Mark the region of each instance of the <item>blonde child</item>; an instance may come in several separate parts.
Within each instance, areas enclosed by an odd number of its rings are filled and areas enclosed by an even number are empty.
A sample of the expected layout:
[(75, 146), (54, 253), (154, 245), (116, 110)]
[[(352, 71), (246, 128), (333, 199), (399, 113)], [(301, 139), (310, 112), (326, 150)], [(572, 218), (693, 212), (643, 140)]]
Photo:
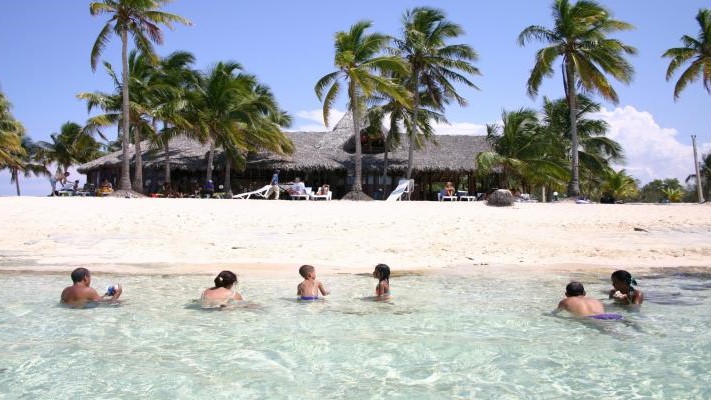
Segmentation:
[(330, 292), (326, 290), (322, 283), (316, 279), (316, 275), (315, 268), (310, 265), (302, 265), (299, 270), (299, 274), (305, 279), (297, 287), (297, 295), (300, 300), (319, 300), (319, 293), (324, 296), (328, 295)]

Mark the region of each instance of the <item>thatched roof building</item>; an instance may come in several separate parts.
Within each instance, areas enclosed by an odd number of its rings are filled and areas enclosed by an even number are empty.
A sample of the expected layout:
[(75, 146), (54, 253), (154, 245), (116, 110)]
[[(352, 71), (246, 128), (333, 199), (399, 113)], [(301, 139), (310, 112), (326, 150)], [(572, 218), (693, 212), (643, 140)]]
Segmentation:
[[(236, 180), (267, 178), (273, 169), (280, 169), (285, 177), (317, 175), (320, 183), (340, 177), (342, 187), (348, 186), (345, 178), (353, 175), (354, 163), (353, 159), (354, 147), (353, 122), (350, 114), (346, 114), (331, 132), (284, 132), (294, 144), (295, 150), (292, 155), (279, 155), (269, 152), (249, 153), (246, 169), (241, 175), (232, 176)], [(418, 184), (451, 180), (464, 175), (473, 176), (474, 159), (477, 154), (490, 148), (484, 136), (450, 135), (437, 135), (435, 143), (429, 142), (415, 153), (414, 174)], [(193, 174), (205, 171), (209, 146), (183, 136), (171, 140), (168, 146), (172, 172)], [(108, 176), (117, 176), (121, 166), (122, 152), (118, 151), (78, 166), (78, 171), (91, 177), (90, 182)], [(160, 174), (164, 168), (165, 158), (163, 149), (150, 149), (148, 142), (142, 143), (144, 176), (151, 176), (151, 171)], [(363, 162), (363, 176), (379, 177), (382, 173), (385, 158), (381, 150), (364, 147)], [(403, 176), (407, 168), (407, 144), (404, 144), (388, 154), (388, 174), (392, 177)], [(216, 170), (220, 170), (224, 163), (224, 155), (222, 149), (217, 149), (215, 155)], [(135, 154), (132, 145), (129, 152), (133, 167)], [(373, 182), (371, 190), (383, 182)], [(368, 181), (364, 185), (364, 191), (369, 192)], [(338, 186), (340, 182), (331, 182), (332, 187)], [(395, 179), (387, 184), (397, 183)]]

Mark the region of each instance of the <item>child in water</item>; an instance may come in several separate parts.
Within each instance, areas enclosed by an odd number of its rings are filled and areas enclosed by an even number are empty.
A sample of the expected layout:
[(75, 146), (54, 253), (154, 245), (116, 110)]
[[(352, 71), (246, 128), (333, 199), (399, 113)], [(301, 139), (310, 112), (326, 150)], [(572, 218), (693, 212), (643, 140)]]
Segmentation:
[(221, 271), (214, 280), (215, 286), (204, 290), (201, 297), (200, 302), (203, 307), (222, 307), (227, 305), (232, 300), (243, 300), (242, 296), (232, 288), (237, 282), (237, 277), (232, 271)]
[(616, 270), (611, 276), (611, 281), (614, 288), (609, 293), (609, 298), (614, 300), (618, 303), (625, 305), (641, 305), (644, 300), (644, 296), (642, 292), (636, 289), (631, 285), (637, 285), (637, 282), (632, 277), (630, 273), (624, 270)]
[(565, 298), (559, 302), (558, 306), (553, 312), (554, 315), (564, 310), (577, 317), (582, 317), (603, 320), (620, 320), (623, 318), (620, 314), (605, 313), (603, 304), (600, 300), (586, 297), (586, 293), (583, 285), (579, 282), (574, 282), (569, 283), (566, 287)]
[(383, 264), (378, 264), (375, 269), (372, 276), (380, 281), (375, 288), (376, 296), (379, 300), (389, 298), (390, 294), (389, 279), (390, 273), (390, 269), (387, 265)]
[(326, 290), (321, 282), (316, 279), (316, 275), (315, 268), (310, 265), (302, 265), (299, 270), (299, 274), (305, 279), (297, 287), (297, 295), (300, 300), (315, 300), (319, 299), (319, 293), (324, 296), (328, 295), (330, 292)]

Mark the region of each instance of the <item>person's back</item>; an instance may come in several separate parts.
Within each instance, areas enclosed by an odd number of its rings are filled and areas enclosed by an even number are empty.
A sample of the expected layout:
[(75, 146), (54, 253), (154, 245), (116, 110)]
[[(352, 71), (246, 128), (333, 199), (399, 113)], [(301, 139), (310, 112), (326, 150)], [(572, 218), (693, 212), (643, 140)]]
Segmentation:
[(308, 265), (303, 265), (299, 270), (300, 275), (305, 279), (297, 287), (297, 295), (300, 300), (315, 300), (319, 298), (319, 294), (324, 296), (329, 294), (321, 282), (316, 279), (315, 267)]
[(566, 287), (566, 298), (560, 301), (557, 308), (554, 313), (565, 310), (576, 316), (585, 317), (600, 315), (604, 314), (604, 304), (599, 300), (586, 297), (586, 293), (582, 284), (578, 282), (570, 282)]
[(232, 288), (237, 282), (237, 277), (232, 271), (221, 271), (214, 280), (215, 286), (204, 290), (200, 300), (202, 307), (208, 308), (217, 307), (221, 307), (227, 305), (230, 301), (235, 300), (241, 301), (243, 299), (241, 295)]

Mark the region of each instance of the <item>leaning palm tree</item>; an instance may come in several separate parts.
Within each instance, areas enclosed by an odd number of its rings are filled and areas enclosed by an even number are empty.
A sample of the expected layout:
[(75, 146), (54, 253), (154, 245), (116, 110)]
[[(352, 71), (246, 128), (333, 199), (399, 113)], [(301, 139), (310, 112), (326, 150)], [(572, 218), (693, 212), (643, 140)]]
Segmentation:
[(76, 123), (72, 122), (68, 122), (62, 125), (59, 133), (50, 134), (51, 142), (43, 141), (37, 142), (37, 158), (41, 160), (45, 164), (56, 163), (57, 167), (56, 173), (68, 170), (69, 167), (75, 164), (84, 163), (101, 156), (100, 145), (94, 138), (87, 134), (85, 128)]
[(315, 85), (315, 91), (319, 100), (323, 102), (323, 112), (324, 124), (328, 125), (328, 118), (333, 104), (341, 90), (341, 80), (347, 85), (348, 107), (352, 114), (355, 143), (355, 178), (351, 189), (356, 199), (362, 195), (362, 153), (360, 137), (360, 129), (364, 100), (378, 93), (385, 93), (409, 105), (406, 92), (403, 88), (381, 74), (382, 71), (394, 70), (400, 73), (406, 73), (408, 67), (401, 58), (379, 54), (386, 48), (389, 41), (387, 36), (376, 33), (369, 34), (365, 31), (373, 25), (368, 21), (360, 21), (353, 25), (348, 32), (342, 31), (337, 32), (335, 36), (335, 49), (334, 64), (337, 70), (322, 77)]
[(633, 29), (633, 25), (612, 18), (610, 11), (593, 1), (582, 0), (572, 5), (569, 0), (554, 0), (552, 11), (554, 22), (553, 29), (535, 25), (525, 28), (518, 37), (518, 41), (521, 46), (534, 39), (545, 42), (549, 45), (539, 50), (536, 55), (536, 60), (527, 83), (528, 94), (534, 98), (537, 94), (544, 77), (553, 75), (553, 65), (558, 57), (562, 58), (561, 66), (563, 77), (564, 90), (569, 109), (571, 148), (571, 180), (568, 186), (568, 196), (576, 196), (580, 194), (579, 172), (578, 139), (576, 118), (578, 107), (576, 103), (578, 86), (585, 92), (598, 92), (603, 98), (618, 103), (618, 95), (607, 79), (606, 74), (623, 83), (630, 83), (634, 70), (625, 58), (625, 54), (636, 54), (636, 49), (616, 39), (607, 38), (609, 33)]
[(122, 133), (123, 161), (121, 177), (119, 188), (123, 190), (131, 190), (131, 184), (129, 171), (130, 163), (128, 156), (129, 140), (128, 136), (129, 128), (129, 89), (127, 84), (128, 78), (128, 38), (129, 34), (133, 37), (136, 47), (144, 54), (155, 57), (152, 43), (162, 44), (163, 38), (159, 25), (164, 24), (170, 28), (174, 22), (190, 25), (189, 21), (177, 15), (160, 11), (159, 8), (170, 0), (104, 0), (90, 3), (90, 15), (108, 14), (110, 18), (100, 32), (93, 46), (91, 53), (91, 68), (95, 70), (100, 56), (108, 42), (112, 32), (120, 37), (122, 45), (122, 108), (121, 129)]
[[(447, 44), (448, 40), (455, 39), (465, 33), (459, 25), (447, 20), (445, 14), (440, 10), (424, 7), (419, 7), (406, 11), (402, 19), (403, 29), (402, 38), (395, 39), (396, 53), (409, 65), (410, 73), (405, 83), (411, 97), (412, 109), (412, 121), (417, 121), (422, 102), (421, 97), (426, 96), (434, 110), (441, 110), (453, 98), (461, 105), (466, 105), (466, 100), (458, 94), (453, 83), (459, 83), (469, 87), (477, 88), (465, 75), (480, 75), (479, 70), (471, 64), (478, 59), (478, 54), (467, 44)], [(418, 140), (418, 124), (409, 127), (408, 165), (406, 176), (409, 180), (412, 174), (415, 148)]]
[(661, 57), (671, 58), (666, 75), (666, 80), (669, 81), (677, 70), (683, 65), (689, 62), (689, 66), (683, 71), (676, 83), (674, 91), (674, 99), (676, 100), (688, 84), (693, 82), (700, 77), (707, 91), (711, 94), (711, 10), (707, 9), (702, 9), (698, 11), (696, 18), (700, 28), (696, 38), (686, 35), (682, 36), (681, 39), (684, 47), (672, 48), (667, 50)]

